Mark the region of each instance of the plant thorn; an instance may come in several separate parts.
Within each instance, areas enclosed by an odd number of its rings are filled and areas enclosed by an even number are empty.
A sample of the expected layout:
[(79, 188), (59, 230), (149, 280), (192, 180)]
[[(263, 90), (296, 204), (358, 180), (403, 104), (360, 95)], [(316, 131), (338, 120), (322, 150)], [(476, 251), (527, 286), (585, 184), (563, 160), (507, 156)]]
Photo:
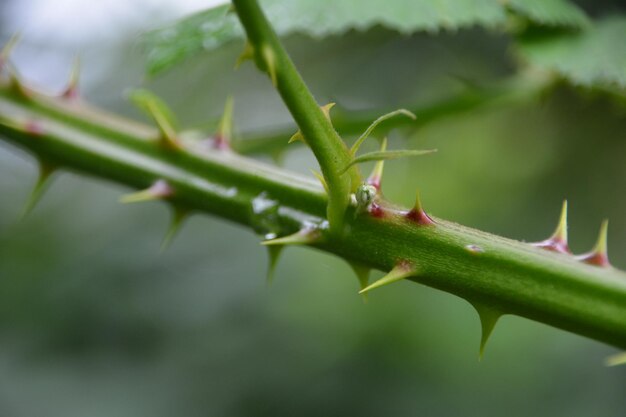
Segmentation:
[(37, 180), (25, 204), (19, 219), (22, 221), (34, 208), (41, 199), (50, 182), (51, 177), (56, 171), (58, 167), (40, 160), (38, 164), (39, 170)]
[(232, 96), (228, 96), (220, 122), (218, 127), (218, 131), (214, 139), (214, 148), (222, 150), (230, 150), (233, 131), (233, 121), (234, 101)]
[(250, 42), (246, 41), (242, 52), (238, 57), (235, 64), (234, 69), (236, 70), (240, 67), (242, 63), (248, 60), (252, 60), (254, 57), (254, 48)]
[(434, 222), (423, 209), (420, 199), (419, 191), (416, 191), (416, 199), (414, 207), (406, 213), (405, 217), (410, 220), (415, 222), (421, 225), (431, 225), (435, 224)]
[(179, 140), (176, 133), (175, 122), (173, 114), (164, 101), (150, 91), (140, 89), (132, 91), (129, 95), (130, 100), (150, 117), (154, 120), (160, 133), (159, 139), (161, 144), (165, 147), (171, 149), (178, 150), (182, 149), (182, 145)]
[(276, 268), (281, 255), (284, 248), (284, 246), (280, 245), (267, 245), (268, 261), (268, 265), (266, 277), (266, 282), (268, 286), (271, 286), (274, 280)]
[(594, 247), (590, 252), (577, 256), (576, 259), (585, 263), (602, 267), (611, 267), (608, 257), (607, 241), (608, 233), (608, 220), (605, 219), (602, 223), (601, 226), (597, 241)]
[(322, 174), (317, 171), (313, 170), (311, 170), (312, 174), (318, 179), (327, 194), (329, 193), (329, 190), (328, 185), (325, 179)]
[[(368, 184), (375, 187), (380, 192), (384, 165), (384, 160), (380, 160), (376, 162), (376, 163), (372, 172), (368, 178), (367, 181)], [(387, 148), (387, 139), (388, 138), (384, 137), (381, 143), (380, 151), (385, 152)]]
[[(359, 290), (362, 291), (367, 287), (369, 283), (369, 279), (371, 271), (371, 268), (368, 267), (356, 262), (349, 262), (350, 266), (354, 272), (358, 280), (359, 286)], [(367, 297), (367, 293), (361, 293), (364, 302), (367, 302), (368, 298)]]
[(288, 144), (290, 144), (297, 141), (302, 141), (300, 142), (306, 143), (305, 139), (301, 131), (299, 129), (297, 132), (292, 135), (288, 141)]
[(13, 50), (21, 38), (21, 34), (19, 32), (14, 34), (4, 46), (0, 52), (0, 71), (2, 71), (5, 65), (8, 61), (11, 54)]
[(272, 49), (268, 46), (264, 45), (261, 49), (262, 56), (264, 64), (265, 64), (266, 70), (271, 80), (274, 87), (277, 87), (277, 79), (276, 58), (274, 53)]
[(10, 88), (16, 96), (20, 97), (24, 99), (30, 99), (32, 96), (32, 92), (22, 81), (16, 69), (9, 66), (8, 72), (9, 76)]
[(416, 275), (417, 269), (413, 265), (406, 261), (399, 261), (394, 267), (387, 275), (359, 291), (359, 294), (362, 294), (372, 290), (407, 278)]
[(567, 217), (567, 209), (568, 207), (567, 200), (564, 200), (558, 224), (552, 236), (545, 240), (540, 242), (533, 243), (531, 245), (555, 252), (567, 254), (571, 253), (568, 246)]
[(160, 252), (162, 253), (170, 247), (174, 239), (178, 234), (184, 222), (189, 216), (190, 213), (188, 209), (184, 209), (178, 206), (172, 206), (171, 219), (167, 230), (160, 247)]
[(174, 193), (174, 189), (169, 185), (167, 181), (160, 179), (153, 183), (149, 188), (133, 193), (122, 196), (119, 200), (122, 203), (135, 203), (170, 198)]
[(499, 319), (503, 315), (500, 311), (480, 303), (471, 303), (477, 312), (481, 323), (481, 338), (479, 352), (479, 360), (482, 360), (486, 345)]
[(295, 233), (287, 236), (274, 239), (262, 241), (261, 244), (265, 246), (272, 246), (277, 245), (281, 246), (290, 245), (306, 245), (315, 243), (320, 241), (321, 237), (321, 233), (318, 229), (310, 228), (305, 228)]
[(626, 363), (626, 352), (622, 352), (622, 353), (617, 354), (607, 357), (605, 361), (605, 365), (608, 366), (612, 366), (625, 365)]
[(328, 120), (330, 121), (331, 120), (330, 115), (330, 110), (334, 107), (336, 103), (332, 102), (325, 105), (321, 106), (320, 107), (320, 108), (327, 119)]
[(80, 58), (77, 56), (74, 61), (72, 69), (70, 73), (68, 84), (65, 90), (62, 94), (62, 97), (68, 99), (73, 100), (79, 98), (79, 87), (80, 65)]

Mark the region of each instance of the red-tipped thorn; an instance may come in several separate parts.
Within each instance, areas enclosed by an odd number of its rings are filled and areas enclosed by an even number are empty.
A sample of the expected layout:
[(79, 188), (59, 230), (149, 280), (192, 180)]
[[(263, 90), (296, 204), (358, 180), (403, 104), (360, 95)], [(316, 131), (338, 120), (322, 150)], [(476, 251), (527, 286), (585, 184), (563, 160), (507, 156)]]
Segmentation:
[(608, 220), (604, 220), (601, 225), (601, 226), (597, 241), (593, 249), (589, 252), (575, 257), (580, 261), (592, 265), (603, 267), (611, 267), (608, 257), (607, 247), (608, 225)]
[(560, 253), (569, 254), (571, 253), (568, 245), (567, 222), (567, 199), (563, 203), (558, 225), (552, 236), (544, 241), (532, 243), (533, 246)]
[(79, 91), (78, 87), (79, 83), (80, 67), (80, 61), (79, 57), (76, 57), (71, 71), (68, 84), (65, 90), (62, 94), (62, 97), (69, 100), (74, 100), (79, 98)]
[(405, 214), (406, 218), (421, 225), (434, 225), (435, 223), (426, 213), (423, 209), (420, 199), (419, 192), (417, 192), (416, 195), (415, 207)]
[(382, 206), (381, 206), (375, 202), (371, 204), (369, 208), (369, 212), (372, 217), (378, 218), (382, 218), (385, 216), (385, 212)]
[(119, 201), (122, 203), (132, 203), (164, 199), (171, 197), (174, 193), (174, 190), (165, 180), (159, 179), (148, 188), (144, 190), (122, 196)]

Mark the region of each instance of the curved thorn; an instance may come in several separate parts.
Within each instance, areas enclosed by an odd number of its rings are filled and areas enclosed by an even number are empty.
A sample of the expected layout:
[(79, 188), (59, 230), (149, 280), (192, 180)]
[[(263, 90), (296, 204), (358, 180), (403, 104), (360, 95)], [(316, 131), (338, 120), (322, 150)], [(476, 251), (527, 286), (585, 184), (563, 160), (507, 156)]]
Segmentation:
[(141, 89), (132, 91), (129, 95), (131, 101), (153, 119), (160, 133), (159, 140), (164, 147), (177, 150), (182, 149), (182, 145), (178, 139), (176, 132), (174, 117), (172, 113), (164, 101), (150, 91)]
[(478, 314), (481, 324), (481, 338), (479, 352), (479, 362), (483, 358), (485, 347), (499, 319), (503, 314), (498, 310), (480, 303), (471, 303)]
[(416, 275), (417, 269), (413, 265), (406, 261), (401, 261), (385, 276), (359, 291), (359, 294), (362, 294), (372, 290), (401, 280)]
[(320, 108), (325, 116), (329, 121), (331, 120), (330, 115), (330, 110), (334, 107), (336, 103), (332, 102), (325, 105), (321, 106), (320, 107)]
[(73, 100), (79, 98), (79, 91), (78, 87), (79, 83), (80, 67), (80, 57), (76, 56), (70, 75), (67, 87), (61, 96), (66, 99)]
[[(297, 132), (292, 135), (288, 141), (288, 144), (290, 144), (297, 141), (300, 141), (306, 144), (306, 140), (301, 131), (302, 130), (298, 130)], [(320, 106), (320, 108), (327, 119), (330, 121), (330, 109), (332, 109), (335, 105), (336, 104), (332, 102), (322, 106)]]
[(611, 267), (608, 257), (607, 241), (608, 233), (608, 220), (605, 219), (602, 223), (601, 226), (597, 241), (593, 249), (587, 253), (576, 257), (576, 259), (585, 263), (602, 267)]
[(174, 239), (178, 234), (184, 222), (189, 216), (189, 210), (181, 208), (177, 206), (173, 206), (172, 211), (170, 223), (165, 235), (161, 243), (160, 252), (162, 253), (170, 247)]
[(36, 205), (41, 199), (50, 182), (51, 177), (57, 169), (54, 165), (49, 164), (39, 160), (39, 171), (37, 180), (26, 202), (19, 218), (19, 221), (24, 220), (29, 213), (33, 210)]
[(24, 99), (30, 99), (33, 93), (21, 80), (20, 76), (17, 70), (11, 65), (7, 65), (7, 70), (9, 78), (9, 85), (14, 94)]
[[(381, 161), (377, 161), (372, 172), (368, 178), (367, 183), (373, 186), (380, 191), (381, 187), (381, 182), (383, 173), (384, 165), (384, 160), (379, 160)], [(388, 138), (384, 137), (381, 143), (380, 151), (385, 152), (387, 148), (387, 139)]]
[(262, 46), (261, 51), (262, 57), (268, 74), (271, 80), (274, 87), (277, 87), (277, 78), (275, 56), (273, 50), (267, 46)]
[(414, 207), (410, 211), (405, 214), (406, 218), (417, 223), (421, 225), (431, 225), (435, 224), (433, 220), (428, 215), (424, 210), (420, 200), (419, 189), (416, 192), (416, 199)]
[(300, 142), (306, 143), (305, 139), (300, 130), (297, 131), (297, 132), (292, 135), (288, 141), (288, 144), (290, 144), (297, 141), (302, 141)]
[(611, 366), (626, 365), (626, 352), (622, 352), (622, 353), (617, 354), (607, 357), (605, 361), (605, 365), (607, 366)]
[(268, 265), (266, 277), (266, 282), (268, 286), (271, 286), (274, 280), (276, 268), (282, 252), (285, 246), (277, 245), (267, 245), (268, 255)]
[(166, 181), (161, 179), (152, 184), (149, 188), (133, 193), (125, 195), (119, 198), (120, 203), (134, 203), (164, 199), (170, 197), (174, 194), (174, 190)]
[(167, 120), (163, 114), (159, 112), (159, 111), (153, 103), (149, 103), (148, 108), (161, 134), (161, 142), (165, 147), (173, 149), (181, 149), (182, 146), (178, 140), (176, 133), (173, 127)]
[(354, 156), (362, 144), (377, 126), (384, 121), (398, 115), (404, 115), (414, 120), (416, 119), (416, 116), (411, 112), (405, 109), (399, 109), (383, 115), (378, 118), (373, 122), (370, 125), (365, 131), (357, 140), (353, 145), (350, 150), (351, 154)]
[(329, 193), (329, 189), (325, 179), (324, 178), (322, 174), (314, 170), (311, 170), (312, 174), (317, 178), (323, 187), (327, 194)]
[(551, 237), (543, 241), (534, 243), (531, 245), (544, 249), (567, 254), (571, 253), (568, 246), (567, 219), (567, 213), (568, 205), (567, 200), (563, 200), (562, 208), (557, 227)]
[(252, 60), (254, 56), (254, 49), (251, 43), (247, 41), (246, 41), (242, 52), (238, 57), (235, 63), (234, 69), (236, 70), (240, 67), (242, 63), (248, 60)]
[(21, 34), (19, 32), (14, 34), (4, 46), (0, 52), (0, 72), (4, 67), (4, 66), (8, 61), (11, 54), (13, 50), (21, 38)]

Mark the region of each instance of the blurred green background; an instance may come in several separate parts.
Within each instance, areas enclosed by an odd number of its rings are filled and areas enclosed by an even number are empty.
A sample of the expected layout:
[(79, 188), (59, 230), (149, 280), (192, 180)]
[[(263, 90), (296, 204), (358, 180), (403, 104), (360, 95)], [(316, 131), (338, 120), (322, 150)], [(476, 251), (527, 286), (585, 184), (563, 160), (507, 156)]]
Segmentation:
[[(0, 141), (0, 416), (268, 416), (285, 415), (316, 416), (621, 416), (626, 408), (626, 367), (604, 368), (603, 358), (617, 351), (605, 345), (516, 317), (505, 316), (498, 325), (482, 362), (478, 362), (479, 321), (470, 305), (459, 298), (411, 283), (400, 283), (372, 293), (366, 305), (357, 294), (357, 282), (343, 260), (307, 249), (288, 249), (278, 268), (273, 287), (265, 284), (266, 257), (257, 236), (247, 230), (207, 216), (192, 217), (167, 253), (158, 253), (169, 212), (159, 203), (123, 206), (116, 201), (126, 188), (69, 173), (60, 174), (37, 209), (21, 223), (16, 220), (36, 176), (32, 157)], [(610, 218), (609, 255), (615, 267), (626, 269), (626, 111), (609, 97), (562, 85), (541, 99), (513, 106), (502, 105), (441, 119), (411, 132), (393, 132), (392, 146), (438, 148), (437, 155), (387, 163), (383, 191), (389, 199), (409, 206), (419, 186), (426, 209), (435, 215), (500, 235), (527, 241), (539, 241), (553, 232), (563, 198), (569, 200), (571, 248), (578, 254), (592, 247), (602, 218)], [(81, 85), (85, 98), (105, 108), (144, 120), (124, 99), (126, 89), (144, 85), (165, 97), (186, 127), (215, 123), (228, 93), (235, 95), (237, 127), (242, 131), (287, 123), (289, 117), (267, 79), (250, 65), (231, 71), (241, 45), (228, 46), (204, 58), (194, 59), (153, 80), (142, 76), (144, 57), (138, 45), (139, 33), (208, 4), (192, 0), (175, 6), (165, 1), (107, 2), (107, 6), (72, 0), (11, 0), (0, 5), (1, 39), (21, 28), (24, 39), (13, 58), (22, 75), (36, 85), (58, 91), (64, 85), (74, 53), (81, 53), (83, 64)], [(335, 101), (347, 109), (398, 107), (435, 100), (462, 89), (508, 76), (515, 66), (507, 36), (477, 29), (408, 37), (377, 28), (316, 41), (301, 35), (288, 37), (285, 44), (320, 102)], [(292, 148), (283, 165), (305, 174), (317, 164), (305, 148)], [(587, 2), (582, 4), (594, 17), (620, 10), (621, 2)]]

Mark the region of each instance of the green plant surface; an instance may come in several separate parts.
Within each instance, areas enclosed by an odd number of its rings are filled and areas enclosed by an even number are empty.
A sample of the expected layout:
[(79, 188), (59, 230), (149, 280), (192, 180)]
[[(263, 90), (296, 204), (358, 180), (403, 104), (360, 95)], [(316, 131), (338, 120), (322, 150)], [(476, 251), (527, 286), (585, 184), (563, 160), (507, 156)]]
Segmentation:
[[(303, 33), (316, 38), (340, 35), (350, 30), (366, 30), (372, 26), (379, 25), (406, 34), (423, 31), (436, 32), (443, 30), (457, 30), (474, 26), (492, 28), (503, 27), (507, 24), (509, 13), (536, 23), (551, 26), (577, 28), (584, 27), (588, 22), (587, 17), (577, 6), (565, 0), (515, 0), (508, 2), (488, 0), (424, 1), (417, 3), (410, 0), (387, 0), (383, 9), (377, 0), (321, 1), (294, 0), (287, 2), (276, 0), (266, 0), (261, 3), (279, 35), (284, 36), (295, 33)], [(154, 75), (178, 63), (186, 58), (215, 49), (229, 42), (243, 37), (243, 32), (237, 20), (229, 11), (229, 5), (222, 5), (193, 15), (172, 25), (149, 33), (145, 37), (148, 60), (148, 72)]]
[(579, 33), (570, 33), (546, 35), (538, 35), (523, 37), (519, 45), (519, 54), (531, 65), (557, 72), (574, 84), (588, 87), (596, 85), (602, 85), (614, 89), (619, 89), (623, 92), (626, 88), (626, 49), (623, 44), (626, 37), (626, 17), (616, 15), (598, 22)]

